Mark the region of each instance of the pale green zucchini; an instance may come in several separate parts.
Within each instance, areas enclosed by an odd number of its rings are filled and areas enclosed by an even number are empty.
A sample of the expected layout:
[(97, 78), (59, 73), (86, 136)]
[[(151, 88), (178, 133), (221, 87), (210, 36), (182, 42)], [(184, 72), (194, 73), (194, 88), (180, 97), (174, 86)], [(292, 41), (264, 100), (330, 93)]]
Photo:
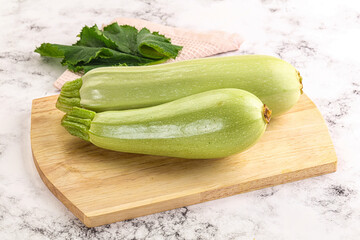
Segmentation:
[(72, 134), (90, 142), (102, 148), (123, 152), (158, 155), (185, 158), (195, 158), (200, 159), (225, 157), (245, 150), (257, 142), (264, 132), (270, 119), (271, 111), (254, 95), (246, 91), (238, 89), (219, 89), (193, 95), (163, 104), (147, 108), (117, 111), (108, 111), (97, 113), (81, 108), (75, 107), (62, 119), (62, 125)]
[(274, 116), (278, 115), (287, 111), (297, 102), (302, 91), (301, 77), (297, 70), (290, 64), (280, 59), (271, 56), (253, 55), (235, 56), (198, 59), (152, 66), (130, 67), (114, 67), (98, 68), (88, 72), (80, 79), (64, 84), (56, 106), (61, 110), (67, 112), (74, 106), (86, 108), (98, 112), (110, 110), (118, 110), (140, 108), (152, 106), (175, 100), (190, 95), (214, 89), (229, 88), (236, 88), (245, 90), (254, 94), (273, 111)]

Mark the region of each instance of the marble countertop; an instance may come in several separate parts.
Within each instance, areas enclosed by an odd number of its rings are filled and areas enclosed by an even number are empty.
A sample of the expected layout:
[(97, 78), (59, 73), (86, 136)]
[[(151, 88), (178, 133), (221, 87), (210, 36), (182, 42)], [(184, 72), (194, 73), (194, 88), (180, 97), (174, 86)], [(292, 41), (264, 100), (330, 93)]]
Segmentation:
[[(269, 0), (240, 2), (228, 0), (220, 1), (191, 0), (171, 1), (118, 1), (73, 1), (24, 0), (20, 1), (2, 1), (0, 11), (0, 117), (0, 239), (243, 239), (360, 239), (360, 159), (359, 154), (360, 124), (360, 6), (359, 1), (303, 1), (287, 0), (275, 1)], [(336, 173), (260, 190), (121, 222), (94, 228), (87, 228), (53, 196), (40, 179), (33, 163), (30, 142), (30, 116), (32, 99), (59, 93), (51, 84), (65, 70), (57, 60), (40, 58), (33, 50), (43, 42), (73, 43), (81, 28), (85, 25), (108, 23), (115, 17), (134, 17), (169, 25), (199, 30), (217, 29), (241, 34), (246, 40), (239, 51), (231, 54), (266, 54), (276, 56), (288, 61), (301, 71), (304, 80), (304, 91), (316, 104), (326, 120), (338, 157), (338, 169)]]

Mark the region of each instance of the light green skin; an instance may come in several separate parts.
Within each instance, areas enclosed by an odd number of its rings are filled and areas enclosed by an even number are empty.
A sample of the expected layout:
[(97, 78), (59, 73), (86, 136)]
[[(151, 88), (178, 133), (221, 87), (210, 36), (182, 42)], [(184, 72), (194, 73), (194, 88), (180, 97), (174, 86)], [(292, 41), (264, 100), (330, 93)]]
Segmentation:
[[(246, 91), (235, 89), (218, 89), (190, 96), (157, 106), (140, 109), (96, 113), (87, 132), (88, 136), (83, 138), (102, 148), (123, 152), (157, 155), (184, 158), (193, 158), (200, 159), (225, 157), (245, 150), (257, 142), (264, 132), (267, 124), (263, 115), (263, 103), (254, 95)], [(68, 116), (63, 119), (63, 125), (67, 128), (66, 124)], [(71, 134), (79, 136), (74, 130), (68, 130)], [(83, 109), (76, 109), (82, 111), (88, 111)]]
[(99, 112), (109, 110), (117, 110), (139, 108), (153, 106), (205, 91), (224, 88), (236, 88), (245, 90), (254, 94), (273, 111), (273, 117), (287, 111), (298, 101), (302, 87), (299, 74), (293, 66), (283, 60), (270, 56), (250, 55), (225, 57), (207, 58), (151, 66), (129, 67), (114, 67), (98, 68), (89, 72), (82, 77), (82, 85), (80, 89), (80, 106)]

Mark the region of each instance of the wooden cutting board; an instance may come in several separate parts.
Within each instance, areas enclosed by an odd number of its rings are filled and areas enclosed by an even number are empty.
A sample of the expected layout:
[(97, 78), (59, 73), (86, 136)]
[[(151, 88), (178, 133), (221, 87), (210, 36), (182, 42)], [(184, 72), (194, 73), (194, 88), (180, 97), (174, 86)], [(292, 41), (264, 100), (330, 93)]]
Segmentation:
[(327, 127), (320, 113), (312, 101), (304, 93), (296, 106), (284, 115), (271, 120), (266, 132), (259, 142), (246, 152), (221, 159), (197, 160), (122, 153), (102, 149), (69, 134), (60, 124), (63, 113), (55, 108), (57, 95), (33, 100), (31, 123), (31, 138), (34, 161), (41, 178), (53, 194), (76, 216), (88, 227), (92, 227), (185, 206), (284, 183), (329, 173), (336, 171), (337, 158)]

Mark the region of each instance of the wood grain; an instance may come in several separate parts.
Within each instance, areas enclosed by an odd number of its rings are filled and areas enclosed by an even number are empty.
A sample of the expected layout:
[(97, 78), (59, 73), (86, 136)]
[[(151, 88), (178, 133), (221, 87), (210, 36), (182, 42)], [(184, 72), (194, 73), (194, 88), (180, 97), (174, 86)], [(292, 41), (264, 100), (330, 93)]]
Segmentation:
[(337, 158), (325, 123), (319, 111), (310, 99), (304, 94), (296, 106), (287, 113), (271, 121), (265, 134), (257, 144), (245, 152), (222, 159), (197, 160), (122, 153), (101, 149), (69, 134), (60, 124), (63, 113), (55, 108), (56, 96), (37, 99), (33, 101), (31, 124), (31, 139), (34, 162), (43, 181), (53, 194), (76, 216), (88, 227), (92, 227), (154, 213), (198, 203), (275, 185), (320, 175), (336, 171)]

